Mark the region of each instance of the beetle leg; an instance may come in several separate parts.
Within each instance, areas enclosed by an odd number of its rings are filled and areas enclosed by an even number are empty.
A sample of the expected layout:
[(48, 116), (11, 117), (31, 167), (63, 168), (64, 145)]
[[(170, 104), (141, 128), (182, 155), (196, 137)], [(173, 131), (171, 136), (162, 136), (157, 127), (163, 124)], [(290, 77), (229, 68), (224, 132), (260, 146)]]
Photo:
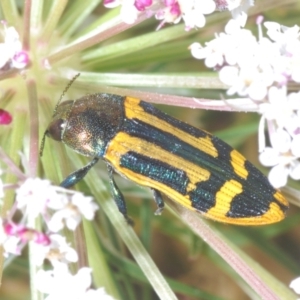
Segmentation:
[(65, 188), (66, 188), (70, 187), (74, 185), (82, 179), (83, 179), (89, 170), (98, 162), (99, 158), (100, 157), (96, 157), (91, 161), (87, 164), (87, 165), (80, 169), (72, 173), (67, 177), (64, 179), (60, 185), (61, 186)]
[(114, 171), (110, 164), (107, 164), (107, 167), (110, 180), (109, 180), (111, 188), (111, 192), (115, 202), (119, 210), (123, 215), (128, 223), (128, 224), (133, 225), (133, 221), (128, 217), (127, 212), (126, 202), (125, 201), (122, 193), (116, 184), (116, 183), (113, 176)]
[(155, 212), (155, 215), (160, 215), (162, 212), (164, 208), (164, 201), (162, 197), (162, 195), (159, 191), (155, 189), (151, 189), (153, 192), (154, 200), (157, 205), (158, 208), (157, 209)]

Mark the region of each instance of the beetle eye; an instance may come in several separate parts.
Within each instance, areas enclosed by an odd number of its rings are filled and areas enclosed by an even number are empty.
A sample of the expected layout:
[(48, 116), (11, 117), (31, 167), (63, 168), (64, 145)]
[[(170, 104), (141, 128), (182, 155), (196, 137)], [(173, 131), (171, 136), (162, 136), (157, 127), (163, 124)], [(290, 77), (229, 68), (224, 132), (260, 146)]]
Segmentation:
[(57, 141), (61, 141), (62, 139), (62, 130), (64, 129), (65, 125), (65, 120), (61, 119), (59, 119), (51, 123), (47, 130), (47, 131), (46, 135), (51, 138)]

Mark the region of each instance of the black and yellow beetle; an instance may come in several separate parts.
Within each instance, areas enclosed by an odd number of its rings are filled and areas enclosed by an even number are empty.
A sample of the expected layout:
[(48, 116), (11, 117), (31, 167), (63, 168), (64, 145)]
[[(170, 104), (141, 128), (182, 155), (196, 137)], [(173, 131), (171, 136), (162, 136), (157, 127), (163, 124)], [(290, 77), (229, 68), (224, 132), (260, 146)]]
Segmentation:
[(222, 222), (240, 225), (260, 225), (273, 223), (282, 220), (288, 207), (288, 203), (282, 194), (271, 186), (267, 178), (238, 152), (218, 138), (202, 130), (198, 129), (165, 114), (148, 103), (134, 98), (102, 93), (85, 96), (79, 99), (65, 101), (58, 105), (54, 112), (53, 118), (44, 135), (62, 142), (80, 154), (94, 158), (89, 164), (71, 174), (60, 185), (64, 187), (70, 187), (83, 178), (89, 170), (101, 158), (107, 163), (112, 193), (120, 212), (124, 215), (128, 221), (125, 201), (113, 178), (114, 171), (138, 184), (153, 189), (154, 197), (158, 207), (157, 214), (162, 211), (164, 204), (161, 193), (189, 209), (194, 210), (211, 219)]

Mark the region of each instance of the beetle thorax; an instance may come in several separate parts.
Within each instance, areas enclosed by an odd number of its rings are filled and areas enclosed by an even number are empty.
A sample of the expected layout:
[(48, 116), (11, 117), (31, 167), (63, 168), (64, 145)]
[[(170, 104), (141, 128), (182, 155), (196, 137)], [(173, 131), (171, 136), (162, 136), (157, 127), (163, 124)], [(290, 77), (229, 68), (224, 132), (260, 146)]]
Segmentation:
[(111, 99), (106, 99), (105, 94), (96, 94), (76, 100), (76, 101), (72, 106), (70, 113), (69, 111), (67, 122), (66, 122), (62, 138), (63, 142), (74, 150), (86, 156), (97, 156), (102, 157), (109, 142), (117, 132), (123, 121), (123, 116), (122, 103), (119, 101), (114, 101)]

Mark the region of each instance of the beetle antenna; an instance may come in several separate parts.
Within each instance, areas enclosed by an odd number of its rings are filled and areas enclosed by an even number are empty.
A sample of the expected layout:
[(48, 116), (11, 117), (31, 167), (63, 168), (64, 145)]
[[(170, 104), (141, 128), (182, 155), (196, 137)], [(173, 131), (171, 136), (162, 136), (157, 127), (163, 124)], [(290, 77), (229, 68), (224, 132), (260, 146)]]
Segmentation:
[(52, 117), (56, 114), (57, 109), (59, 105), (66, 93), (73, 83), (80, 75), (80, 73), (77, 73), (70, 81), (66, 87), (65, 88), (60, 97), (60, 98), (57, 103), (54, 109)]
[(47, 132), (46, 130), (43, 135), (43, 136), (40, 147), (39, 156), (42, 157), (43, 153), (44, 146), (45, 144), (45, 140)]
[[(80, 73), (77, 73), (70, 81), (63, 91), (54, 109), (53, 113), (52, 118), (55, 116), (57, 109), (59, 105), (66, 93), (73, 83), (80, 75)], [(40, 149), (39, 154), (41, 158), (42, 156), (47, 132), (47, 130), (46, 130), (43, 135), (40, 147)]]

